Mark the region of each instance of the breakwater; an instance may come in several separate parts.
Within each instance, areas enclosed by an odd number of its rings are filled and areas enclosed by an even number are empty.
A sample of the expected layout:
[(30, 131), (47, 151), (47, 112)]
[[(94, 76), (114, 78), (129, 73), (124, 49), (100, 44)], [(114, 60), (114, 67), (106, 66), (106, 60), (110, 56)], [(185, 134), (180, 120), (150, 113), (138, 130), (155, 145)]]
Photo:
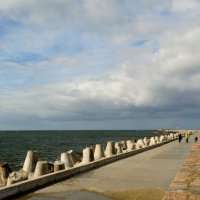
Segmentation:
[(83, 153), (81, 157), (77, 155), (71, 149), (70, 151), (61, 153), (60, 160), (56, 161), (51, 165), (46, 161), (42, 161), (38, 159), (37, 151), (28, 151), (24, 164), (22, 169), (18, 171), (10, 173), (6, 178), (4, 170), (4, 184), (8, 184), (0, 189), (0, 199), (24, 192), (42, 186), (46, 184), (53, 183), (64, 178), (70, 177), (73, 175), (99, 167), (100, 167), (113, 162), (151, 149), (175, 140), (177, 138), (177, 134), (164, 135), (166, 136), (155, 137), (140, 139), (136, 141), (130, 141), (132, 140), (116, 142), (108, 141), (104, 149), (100, 144), (96, 144), (95, 148), (91, 147), (87, 147), (83, 149)]
[(146, 137), (149, 138), (153, 136), (157, 136), (154, 132), (154, 130), (47, 130), (43, 131), (0, 131), (0, 145), (1, 149), (0, 154), (0, 163), (4, 162), (8, 162), (13, 171), (23, 167), (24, 159), (27, 153), (27, 149), (34, 149), (38, 151), (41, 160), (48, 160), (49, 162), (53, 162), (60, 157), (60, 152), (64, 152), (68, 150), (73, 149), (77, 154), (82, 154), (82, 149), (88, 146), (91, 146), (98, 143), (105, 146), (107, 141), (113, 141), (115, 142), (125, 140), (132, 140)]

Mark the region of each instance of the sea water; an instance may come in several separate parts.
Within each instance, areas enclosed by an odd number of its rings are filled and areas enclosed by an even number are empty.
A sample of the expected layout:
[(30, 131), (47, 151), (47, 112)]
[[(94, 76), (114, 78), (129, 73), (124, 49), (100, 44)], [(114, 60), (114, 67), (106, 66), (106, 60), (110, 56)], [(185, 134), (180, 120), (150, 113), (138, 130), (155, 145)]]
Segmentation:
[(137, 139), (141, 138), (154, 136), (156, 135), (153, 130), (143, 130), (139, 131), (133, 130), (92, 130), (72, 131), (66, 130), (68, 131), (0, 131), (0, 163), (7, 162), (12, 170), (18, 170), (22, 167), (28, 150), (38, 150), (40, 160), (45, 160), (49, 162), (53, 162), (59, 159), (62, 152), (65, 152), (71, 149), (80, 154), (82, 154), (82, 150), (86, 147), (91, 146), (95, 147), (95, 144), (100, 143), (105, 147), (107, 141), (118, 141), (132, 139)]

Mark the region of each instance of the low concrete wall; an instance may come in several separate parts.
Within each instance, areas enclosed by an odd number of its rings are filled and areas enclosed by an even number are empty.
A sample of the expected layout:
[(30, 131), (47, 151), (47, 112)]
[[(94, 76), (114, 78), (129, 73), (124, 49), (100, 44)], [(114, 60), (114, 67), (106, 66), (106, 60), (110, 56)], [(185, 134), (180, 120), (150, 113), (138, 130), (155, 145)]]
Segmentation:
[(73, 176), (74, 175), (82, 173), (108, 164), (116, 161), (122, 159), (141, 153), (160, 146), (168, 143), (178, 139), (173, 139), (167, 141), (150, 146), (145, 147), (140, 149), (136, 149), (129, 152), (116, 155), (113, 156), (108, 158), (104, 158), (100, 160), (94, 161), (84, 165), (78, 166), (76, 168), (76, 166), (70, 169), (63, 170), (45, 175), (33, 180), (28, 180), (17, 183), (10, 186), (6, 186), (1, 188), (0, 191), (0, 199), (2, 199), (28, 191), (34, 189), (36, 189), (42, 186), (44, 186), (48, 184), (54, 183), (59, 180), (65, 179)]

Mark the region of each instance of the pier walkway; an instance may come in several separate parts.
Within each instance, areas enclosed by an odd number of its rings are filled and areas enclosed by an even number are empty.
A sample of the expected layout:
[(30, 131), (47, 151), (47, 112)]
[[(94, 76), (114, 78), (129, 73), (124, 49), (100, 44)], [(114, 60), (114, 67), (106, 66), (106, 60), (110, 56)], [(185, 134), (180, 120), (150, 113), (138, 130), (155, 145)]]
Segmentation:
[(200, 133), (196, 133), (191, 136), (187, 144), (184, 137), (181, 143), (178, 143), (178, 140), (159, 147), (116, 162), (82, 174), (77, 175), (71, 178), (39, 190), (18, 199), (39, 200), (58, 200), (63, 199), (76, 200), (88, 200), (92, 199), (101, 200), (111, 199), (89, 191), (101, 193), (108, 191), (116, 192), (114, 191), (125, 191), (140, 188), (153, 188), (162, 190), (163, 192), (168, 190), (170, 184), (182, 166), (186, 158), (195, 144), (194, 139), (195, 136), (200, 136)]

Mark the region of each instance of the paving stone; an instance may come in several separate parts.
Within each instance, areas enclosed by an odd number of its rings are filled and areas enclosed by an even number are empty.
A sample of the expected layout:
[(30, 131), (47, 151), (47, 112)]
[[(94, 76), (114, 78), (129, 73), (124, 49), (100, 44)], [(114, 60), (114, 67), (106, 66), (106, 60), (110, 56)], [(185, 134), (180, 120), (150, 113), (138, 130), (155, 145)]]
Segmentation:
[(192, 174), (193, 173), (181, 171), (177, 173), (174, 179), (174, 181), (179, 181), (177, 180), (181, 181), (185, 181), (187, 182), (191, 181), (192, 177), (193, 177)]
[(174, 190), (186, 190), (188, 188), (188, 184), (184, 181), (173, 181), (170, 186), (170, 188), (172, 188)]
[(190, 188), (194, 189), (194, 188), (198, 190), (199, 192), (200, 190), (200, 179), (194, 179), (190, 184)]
[(189, 194), (184, 192), (166, 192), (162, 200), (187, 200), (189, 196)]
[(187, 200), (200, 200), (200, 195), (195, 195), (191, 194), (193, 195), (189, 195), (189, 199)]

